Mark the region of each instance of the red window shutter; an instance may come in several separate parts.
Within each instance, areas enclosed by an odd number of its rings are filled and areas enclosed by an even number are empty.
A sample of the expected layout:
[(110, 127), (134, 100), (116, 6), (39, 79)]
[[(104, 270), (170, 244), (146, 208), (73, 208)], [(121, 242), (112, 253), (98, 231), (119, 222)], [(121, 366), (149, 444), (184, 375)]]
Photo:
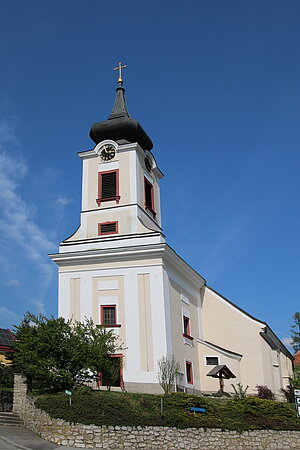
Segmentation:
[(193, 384), (193, 377), (192, 364), (193, 363), (186, 361), (186, 375), (188, 384)]
[(144, 177), (144, 183), (145, 203), (145, 208), (149, 210), (153, 215), (155, 218), (156, 214), (154, 208), (154, 198), (153, 185), (148, 181), (146, 177)]
[(152, 204), (152, 187), (149, 183), (145, 182), (145, 200), (146, 206), (147, 206), (152, 209), (153, 205)]
[(101, 172), (98, 175), (98, 197), (97, 202), (99, 207), (103, 201), (107, 201), (116, 200), (118, 204), (120, 199), (119, 192), (119, 173), (118, 169), (113, 171)]
[(106, 173), (102, 173), (101, 197), (103, 199), (112, 198), (116, 197), (116, 172), (110, 172)]
[(184, 316), (183, 316), (184, 332), (184, 334), (189, 336), (190, 334), (190, 319), (188, 317)]

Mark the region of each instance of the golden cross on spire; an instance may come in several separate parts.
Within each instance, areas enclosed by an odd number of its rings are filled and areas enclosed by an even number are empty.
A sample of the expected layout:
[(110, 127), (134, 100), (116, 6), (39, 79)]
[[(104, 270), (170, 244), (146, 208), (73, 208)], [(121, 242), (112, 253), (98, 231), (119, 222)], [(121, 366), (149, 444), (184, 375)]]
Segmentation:
[(114, 70), (119, 70), (119, 77), (118, 82), (121, 87), (123, 83), (122, 74), (122, 69), (127, 67), (127, 65), (123, 65), (123, 67), (121, 62), (119, 62), (118, 67), (114, 68)]

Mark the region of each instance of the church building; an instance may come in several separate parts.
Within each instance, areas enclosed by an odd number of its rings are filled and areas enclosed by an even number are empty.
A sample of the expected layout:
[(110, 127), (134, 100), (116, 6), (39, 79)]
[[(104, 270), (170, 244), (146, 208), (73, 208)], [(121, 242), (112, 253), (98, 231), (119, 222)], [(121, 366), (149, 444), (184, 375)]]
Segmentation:
[(163, 175), (152, 151), (153, 143), (138, 121), (130, 117), (125, 100), (122, 76), (122, 67), (119, 63), (119, 77), (113, 109), (107, 120), (92, 124), (90, 135), (95, 144), (93, 148), (79, 153), (82, 163), (82, 204), (79, 227), (74, 234), (60, 243), (58, 253), (49, 256), (58, 265), (59, 273), (58, 315), (68, 319), (84, 320), (91, 317), (95, 324), (104, 326), (118, 335), (123, 349), (121, 353), (113, 356), (120, 362), (120, 379), (117, 384), (123, 386), (129, 392), (162, 393), (157, 376), (159, 359), (163, 356), (173, 356), (180, 364), (181, 372), (177, 378), (175, 389), (191, 393), (216, 392), (219, 388), (217, 377), (224, 373), (236, 378), (225, 379), (224, 391), (233, 392), (231, 384), (241, 383), (244, 387), (249, 386), (247, 394), (256, 393), (255, 385), (266, 385), (279, 397), (281, 388), (287, 386), (289, 376), (292, 372), (292, 356), (266, 323), (251, 316), (209, 286), (206, 280), (176, 253), (167, 243), (163, 233), (160, 200), (160, 181)]

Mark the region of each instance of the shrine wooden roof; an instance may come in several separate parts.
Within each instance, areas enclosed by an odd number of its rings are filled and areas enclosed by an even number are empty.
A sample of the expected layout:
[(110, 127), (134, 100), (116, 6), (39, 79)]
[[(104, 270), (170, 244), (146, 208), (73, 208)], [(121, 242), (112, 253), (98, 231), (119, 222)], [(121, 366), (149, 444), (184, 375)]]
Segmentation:
[(206, 375), (216, 378), (226, 378), (224, 379), (236, 378), (236, 377), (230, 370), (226, 365), (218, 365), (211, 369), (211, 371)]

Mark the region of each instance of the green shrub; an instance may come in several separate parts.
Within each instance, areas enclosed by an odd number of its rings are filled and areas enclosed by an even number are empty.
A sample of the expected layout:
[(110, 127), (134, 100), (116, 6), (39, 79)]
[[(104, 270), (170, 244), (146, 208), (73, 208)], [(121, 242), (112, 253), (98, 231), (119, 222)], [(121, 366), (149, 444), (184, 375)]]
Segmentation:
[[(175, 393), (160, 396), (147, 394), (138, 394), (103, 391), (90, 391), (89, 396), (75, 391), (72, 397), (72, 405), (69, 405), (69, 397), (65, 394), (49, 394), (38, 397), (36, 405), (47, 412), (53, 417), (63, 419), (72, 423), (94, 424), (99, 426), (103, 425), (136, 426), (172, 426), (180, 428), (196, 427), (207, 428), (216, 428), (236, 430), (267, 429), (300, 430), (300, 422), (296, 416), (294, 406), (287, 403), (273, 402), (256, 398), (241, 398), (238, 402), (234, 399), (219, 399), (207, 398), (179, 393)], [(206, 413), (193, 414), (189, 409), (193, 406), (206, 408)], [(164, 408), (163, 417), (160, 412), (161, 398), (163, 398)]]
[(90, 396), (92, 395), (92, 388), (89, 386), (80, 386), (77, 390), (77, 394), (79, 395)]
[(281, 392), (285, 395), (286, 399), (289, 403), (294, 403), (295, 399), (294, 393), (294, 389), (292, 385), (290, 384), (285, 388), (281, 388)]
[(271, 401), (275, 400), (275, 395), (267, 386), (261, 385), (256, 385), (256, 388), (258, 392), (258, 396), (260, 399), (273, 400)]
[(140, 404), (143, 408), (147, 408), (148, 409), (152, 407), (152, 403), (151, 402), (148, 398), (143, 397), (142, 396), (140, 400)]
[(234, 397), (235, 398), (237, 399), (246, 398), (246, 392), (249, 387), (247, 384), (246, 388), (243, 388), (243, 385), (240, 383), (238, 383), (236, 388), (232, 383), (231, 385), (233, 388), (235, 392)]
[(289, 378), (289, 384), (286, 388), (282, 388), (281, 391), (285, 396), (288, 402), (290, 403), (294, 403), (295, 399), (294, 393), (294, 389), (300, 389), (300, 368), (296, 367), (294, 370), (293, 376)]

